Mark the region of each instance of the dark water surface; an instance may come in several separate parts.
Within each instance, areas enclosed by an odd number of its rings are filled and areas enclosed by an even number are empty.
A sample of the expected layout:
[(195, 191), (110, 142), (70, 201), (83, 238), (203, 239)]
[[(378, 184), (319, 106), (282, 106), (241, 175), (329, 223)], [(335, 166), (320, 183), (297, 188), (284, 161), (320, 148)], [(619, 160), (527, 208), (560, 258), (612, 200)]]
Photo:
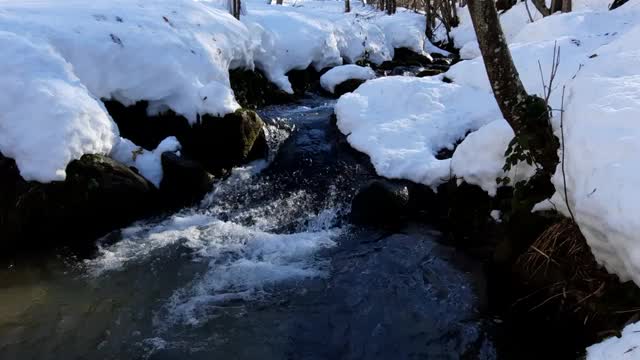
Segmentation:
[(106, 237), (97, 256), (83, 261), (61, 257), (0, 269), (0, 359), (494, 359), (495, 353), (483, 314), (486, 298), (480, 265), (438, 242), (440, 233), (423, 225), (409, 224), (390, 231), (357, 228), (344, 221), (352, 197), (359, 186), (375, 175), (366, 157), (351, 150), (329, 120), (334, 103), (322, 98), (309, 98), (301, 104), (269, 108), (260, 113), (268, 124), (273, 158), (239, 169), (212, 192), (201, 205), (161, 219), (143, 221)]

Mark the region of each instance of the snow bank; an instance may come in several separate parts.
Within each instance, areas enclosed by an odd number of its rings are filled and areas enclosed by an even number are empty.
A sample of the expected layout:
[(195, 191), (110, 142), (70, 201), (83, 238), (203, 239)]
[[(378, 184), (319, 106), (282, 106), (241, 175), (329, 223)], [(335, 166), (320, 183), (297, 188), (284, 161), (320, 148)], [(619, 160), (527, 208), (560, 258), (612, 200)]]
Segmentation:
[(124, 0), (104, 0), (92, 1), (89, 7), (85, 1), (76, 0), (54, 1), (26, 0), (3, 3), (3, 10), (0, 14), (0, 28), (37, 38), (52, 45), (72, 67), (75, 74), (96, 98), (114, 98), (125, 104), (131, 104), (139, 100), (148, 100), (153, 110), (159, 111), (168, 107), (195, 122), (198, 113), (223, 115), (239, 108), (229, 87), (228, 67), (252, 67), (254, 43), (247, 28), (225, 12), (208, 6), (206, 2), (183, 0), (157, 0), (142, 3)]
[[(567, 182), (568, 201), (576, 216), (577, 221), (597, 260), (610, 271), (618, 275), (623, 281), (631, 280), (640, 285), (640, 248), (637, 235), (640, 230), (640, 221), (637, 216), (640, 194), (637, 190), (640, 183), (640, 172), (637, 167), (640, 157), (640, 126), (637, 121), (640, 116), (640, 74), (636, 68), (640, 60), (640, 24), (633, 29), (610, 44), (597, 50), (598, 56), (587, 62), (571, 86), (565, 121), (565, 166)], [(567, 214), (563, 191), (558, 191), (551, 201)], [(553, 180), (557, 190), (564, 189), (560, 168)]]
[(114, 159), (128, 166), (137, 168), (140, 174), (156, 186), (159, 187), (162, 180), (163, 174), (161, 159), (162, 152), (174, 152), (180, 149), (181, 145), (176, 138), (172, 136), (165, 139), (152, 151), (148, 151), (136, 145), (129, 140), (121, 137), (110, 155)]
[[(530, 0), (527, 0), (531, 19), (529, 16), (525, 2), (518, 2), (509, 10), (500, 14), (500, 21), (507, 43), (514, 44), (523, 40), (517, 38), (521, 31), (526, 28), (528, 24), (535, 23), (544, 18), (537, 10)], [(472, 59), (481, 56), (468, 7), (461, 8), (458, 8), (458, 14), (461, 25), (451, 30), (451, 37), (453, 38), (455, 46), (460, 49), (460, 54), (462, 59)], [(582, 0), (573, 2), (573, 13), (596, 11), (606, 12), (612, 0)], [(547, 28), (540, 26), (535, 29), (542, 34), (555, 34), (556, 38), (563, 35), (557, 32), (555, 28)], [(564, 16), (563, 14), (555, 14), (544, 19), (546, 20), (553, 19)], [(558, 20), (560, 24), (566, 20)]]
[(72, 68), (56, 50), (47, 44), (33, 41), (11, 32), (0, 31), (0, 48), (2, 52), (0, 59), (1, 72), (0, 81), (0, 150), (5, 156), (15, 159), (23, 179), (44, 182), (64, 179), (67, 164), (87, 153), (108, 154), (118, 137), (118, 130), (100, 102), (89, 93), (87, 89), (73, 73)]
[[(561, 48), (560, 66), (550, 101), (552, 108), (560, 109), (562, 100), (562, 87), (566, 86), (564, 123), (566, 184), (569, 204), (584, 235), (597, 261), (624, 281), (632, 280), (640, 285), (640, 247), (637, 240), (640, 224), (637, 216), (640, 194), (637, 190), (640, 178), (636, 165), (640, 160), (640, 127), (636, 121), (640, 116), (640, 73), (637, 69), (640, 58), (640, 4), (630, 3), (615, 11), (609, 11), (603, 2), (593, 1), (581, 11), (550, 16), (527, 25), (513, 38), (510, 48), (524, 85), (530, 93), (543, 94), (543, 87), (538, 68), (538, 60), (542, 63), (545, 78), (548, 79), (554, 45)], [(459, 84), (491, 92), (481, 57), (455, 65), (446, 75)], [(569, 213), (564, 196), (563, 169), (559, 166), (552, 180), (557, 190), (550, 202), (568, 217)], [(559, 118), (556, 113), (553, 122), (557, 137), (561, 136)]]
[(434, 155), (443, 148), (452, 148), (457, 140), (463, 138), (465, 134), (501, 117), (498, 107), (490, 93), (454, 84), (447, 84), (435, 78), (386, 77), (368, 81), (353, 92), (341, 97), (336, 106), (337, 123), (340, 130), (346, 135), (349, 142), (354, 148), (369, 155), (377, 173), (385, 177), (407, 179), (434, 187), (445, 181), (451, 177), (451, 159), (439, 160)]
[(438, 51), (424, 36), (425, 19), (423, 15), (404, 9), (398, 9), (398, 13), (388, 16), (369, 7), (353, 6), (350, 13), (344, 14), (344, 4), (339, 1), (304, 1), (292, 6), (268, 6), (261, 1), (249, 2), (247, 14), (241, 21), (247, 25), (253, 34), (257, 34), (260, 44), (255, 53), (255, 62), (257, 67), (264, 71), (269, 79), (286, 91), (292, 93), (291, 85), (285, 74), (291, 70), (304, 69), (312, 65), (317, 71), (327, 67), (341, 65), (343, 61), (354, 62), (360, 59), (366, 59), (377, 64), (393, 58), (394, 48), (405, 47), (429, 57), (428, 51)]
[(640, 358), (640, 321), (625, 327), (620, 338), (612, 337), (598, 344), (590, 346), (587, 350), (587, 360), (632, 360)]
[(496, 178), (508, 176), (511, 180), (510, 184), (529, 179), (535, 172), (535, 168), (523, 162), (519, 163), (506, 174), (502, 169), (505, 163), (504, 153), (514, 136), (513, 130), (504, 119), (493, 121), (467, 136), (461, 144), (456, 148), (451, 161), (452, 172), (462, 181), (479, 186), (491, 196), (495, 196), (498, 187)]
[(343, 82), (351, 79), (366, 80), (374, 79), (376, 76), (375, 72), (369, 67), (363, 67), (351, 64), (335, 67), (333, 68), (321, 76), (320, 81), (322, 88), (329, 92), (334, 93), (335, 87)]
[[(458, 14), (460, 21), (460, 25), (450, 31), (456, 47), (461, 49), (460, 54), (463, 59), (472, 59), (481, 55), (477, 42), (475, 33), (469, 11), (467, 6), (458, 9)], [(500, 15), (500, 19), (505, 38), (509, 44), (515, 37), (530, 21), (524, 2), (519, 2), (510, 9)], [(542, 16), (530, 2), (529, 4), (529, 9), (534, 22), (542, 18)]]
[(394, 47), (407, 47), (419, 52), (435, 48), (421, 35), (425, 17), (402, 9), (396, 15), (387, 16), (369, 7), (354, 6), (352, 13), (344, 14), (342, 2), (310, 1), (274, 6), (255, 0), (245, 1), (245, 14), (239, 22), (228, 14), (227, 1), (159, 0), (141, 2), (133, 0), (96, 0), (89, 3), (79, 0), (37, 0), (9, 1), (1, 0), (0, 27), (3, 31), (2, 46), (3, 94), (0, 99), (0, 151), (16, 160), (25, 179), (44, 181), (63, 180), (66, 163), (87, 153), (109, 153), (118, 141), (118, 131), (98, 99), (115, 99), (126, 105), (147, 99), (151, 115), (170, 109), (194, 122), (199, 114), (224, 115), (239, 108), (229, 84), (229, 69), (258, 67), (283, 90), (292, 91), (286, 72), (313, 66), (318, 69), (364, 58), (376, 63), (391, 59)]
[[(567, 201), (576, 216), (576, 220), (598, 262), (625, 281), (632, 280), (640, 285), (640, 248), (637, 238), (640, 228), (638, 214), (640, 174), (637, 165), (640, 161), (640, 75), (637, 65), (640, 61), (640, 3), (628, 3), (614, 11), (608, 11), (603, 1), (593, 1), (573, 13), (553, 15), (528, 24), (528, 17), (523, 21), (520, 4), (502, 16), (513, 57), (528, 93), (543, 95), (543, 85), (540, 79), (539, 61), (548, 82), (554, 46), (561, 48), (560, 64), (549, 103), (553, 109), (559, 109), (562, 102), (562, 87), (566, 86), (564, 119), (566, 184), (568, 199), (564, 200), (564, 182), (560, 165), (552, 179), (557, 192), (550, 201), (560, 211), (568, 216)], [(355, 92), (340, 99), (336, 108), (340, 128), (355, 148), (369, 154), (379, 174), (393, 178), (403, 178), (433, 186), (453, 175), (480, 186), (491, 194), (495, 192), (495, 178), (500, 176), (504, 151), (512, 133), (501, 119), (487, 79), (482, 57), (454, 65), (446, 74), (455, 84), (443, 84), (434, 79), (425, 80), (392, 78), (369, 81)], [(455, 152), (451, 161), (435, 159), (434, 152), (449, 145), (469, 131), (493, 121), (497, 121), (468, 136)], [(557, 111), (552, 123), (557, 134), (560, 138), (560, 120)], [(521, 24), (507, 22), (509, 13), (521, 18)], [(530, 170), (525, 170), (509, 177), (529, 174)]]

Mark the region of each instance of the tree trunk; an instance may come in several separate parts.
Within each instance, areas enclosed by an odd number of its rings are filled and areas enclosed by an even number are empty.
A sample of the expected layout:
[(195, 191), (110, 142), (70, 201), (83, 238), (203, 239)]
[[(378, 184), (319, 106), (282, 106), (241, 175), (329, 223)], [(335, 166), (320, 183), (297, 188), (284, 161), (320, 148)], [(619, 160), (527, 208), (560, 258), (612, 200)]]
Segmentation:
[(549, 8), (546, 7), (545, 0), (531, 0), (534, 5), (543, 17), (549, 16), (551, 13), (549, 9)]
[(457, 12), (457, 7), (456, 0), (451, 0), (452, 16), (452, 24), (450, 24), (454, 27), (457, 27), (459, 24), (459, 20)]
[(571, 12), (572, 10), (572, 0), (562, 0), (562, 12), (564, 13)]
[(562, 10), (562, 0), (552, 0), (551, 4), (550, 13), (552, 14), (554, 13)]
[(239, 20), (240, 19), (241, 11), (241, 0), (230, 0), (231, 2), (231, 13), (235, 18)]
[(283, 5), (283, 0), (276, 0), (276, 4), (279, 5)]
[(469, 0), (468, 4), (470, 13), (489, 80), (495, 97), (503, 116), (513, 129), (517, 139), (523, 148), (529, 151), (535, 162), (541, 165), (543, 172), (549, 175), (553, 174), (558, 161), (557, 151), (559, 146), (558, 140), (553, 134), (549, 119), (549, 109), (544, 100), (536, 96), (528, 95), (522, 83), (512, 58), (501, 27), (494, 1), (478, 0)]
[(625, 4), (628, 0), (614, 0), (612, 4), (610, 5), (609, 10), (613, 10)]
[(348, 13), (351, 11), (350, 0), (345, 0), (345, 12)]
[(425, 31), (425, 35), (431, 42), (433, 39), (433, 30), (432, 23), (431, 19), (433, 15), (432, 12), (431, 0), (425, 0), (425, 24), (426, 22)]

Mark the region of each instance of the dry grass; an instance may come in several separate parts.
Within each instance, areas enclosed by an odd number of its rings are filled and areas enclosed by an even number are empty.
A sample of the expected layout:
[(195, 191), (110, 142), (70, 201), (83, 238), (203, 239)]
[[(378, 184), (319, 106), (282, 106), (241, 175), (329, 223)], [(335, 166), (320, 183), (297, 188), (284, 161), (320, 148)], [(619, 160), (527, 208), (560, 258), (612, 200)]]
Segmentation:
[[(584, 238), (575, 224), (569, 219), (564, 219), (551, 226), (539, 236), (529, 248), (517, 261), (517, 266), (529, 277), (533, 279), (539, 276), (546, 278), (550, 276), (562, 275), (561, 280), (571, 281), (576, 280), (589, 280), (596, 273), (601, 272)], [(558, 274), (559, 270), (563, 274)]]
[(537, 238), (535, 242), (517, 260), (514, 268), (520, 279), (525, 281), (530, 292), (515, 301), (513, 305), (523, 311), (532, 312), (543, 309), (550, 311), (570, 314), (576, 319), (601, 331), (617, 329), (617, 324), (637, 315), (640, 311), (640, 299), (636, 300), (635, 287), (629, 284), (621, 284), (615, 276), (609, 274), (597, 264), (586, 242), (579, 229), (571, 219), (563, 219), (551, 226)]

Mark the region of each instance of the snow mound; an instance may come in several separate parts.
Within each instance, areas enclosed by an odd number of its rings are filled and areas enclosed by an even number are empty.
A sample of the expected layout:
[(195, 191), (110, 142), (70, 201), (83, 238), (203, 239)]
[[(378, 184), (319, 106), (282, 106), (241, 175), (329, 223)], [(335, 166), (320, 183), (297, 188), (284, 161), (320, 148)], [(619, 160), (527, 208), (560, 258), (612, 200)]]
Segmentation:
[(406, 179), (434, 187), (445, 181), (451, 177), (451, 159), (438, 160), (435, 156), (440, 149), (447, 148), (452, 149), (456, 141), (463, 138), (465, 134), (501, 117), (498, 107), (490, 93), (469, 87), (446, 83), (434, 78), (387, 77), (368, 81), (353, 92), (341, 97), (336, 106), (337, 123), (340, 130), (346, 135), (349, 142), (354, 148), (369, 155), (377, 173), (385, 177)]
[(206, 2), (186, 0), (158, 0), (144, 3), (122, 0), (93, 0), (90, 7), (82, 0), (54, 1), (26, 0), (25, 1), (4, 3), (0, 18), (0, 27), (49, 42), (73, 68), (75, 74), (96, 98), (113, 98), (125, 104), (131, 104), (139, 100), (149, 100), (151, 108), (159, 111), (168, 107), (195, 122), (198, 113), (221, 115), (237, 110), (238, 106), (229, 87), (228, 68), (253, 66), (253, 49), (255, 45), (247, 28), (223, 10), (213, 8)]
[(508, 176), (511, 184), (528, 179), (535, 173), (535, 167), (522, 162), (513, 167), (507, 174), (502, 170), (506, 160), (504, 154), (510, 141), (515, 137), (512, 129), (504, 119), (493, 121), (467, 136), (461, 144), (456, 148), (451, 161), (451, 167), (454, 174), (462, 181), (479, 186), (491, 196), (495, 196), (498, 187), (496, 178)]
[(344, 3), (337, 1), (306, 1), (294, 6), (270, 6), (261, 1), (249, 2), (247, 16), (240, 19), (256, 37), (259, 44), (254, 55), (256, 66), (265, 72), (269, 79), (287, 92), (292, 93), (292, 89), (286, 74), (291, 70), (301, 70), (311, 66), (318, 70), (343, 64), (343, 60), (354, 62), (360, 59), (365, 59), (377, 64), (393, 58), (395, 48), (405, 47), (429, 57), (428, 52), (444, 52), (431, 44), (424, 36), (425, 19), (423, 15), (399, 8), (396, 14), (389, 16), (370, 7), (353, 6), (351, 13), (344, 14)]
[(112, 158), (128, 166), (137, 168), (140, 174), (152, 183), (158, 188), (162, 180), (163, 174), (161, 159), (162, 152), (174, 152), (179, 150), (181, 146), (177, 139), (172, 136), (165, 139), (152, 151), (146, 150), (136, 145), (128, 139), (121, 138), (110, 154)]
[(321, 76), (320, 81), (322, 88), (334, 94), (335, 87), (343, 82), (351, 79), (366, 80), (374, 79), (376, 76), (375, 72), (369, 67), (363, 67), (351, 64), (335, 67), (333, 68)]
[[(640, 180), (640, 172), (636, 170), (640, 157), (640, 127), (635, 120), (640, 117), (640, 75), (636, 66), (640, 61), (640, 5), (631, 2), (616, 10), (610, 12), (602, 2), (594, 1), (580, 11), (553, 15), (524, 26), (512, 40), (510, 47), (514, 61), (528, 92), (540, 95), (544, 92), (537, 61), (540, 61), (547, 82), (554, 46), (561, 48), (560, 64), (554, 85), (555, 89), (550, 99), (552, 109), (560, 109), (562, 102), (562, 88), (565, 87), (563, 130), (565, 139), (564, 150), (564, 178), (559, 165), (552, 180), (557, 191), (549, 202), (568, 217), (567, 201), (573, 212), (577, 222), (597, 261), (610, 272), (618, 275), (622, 281), (632, 280), (640, 286), (640, 247), (637, 240), (640, 224), (637, 216), (640, 193), (636, 190)], [(491, 93), (481, 57), (454, 65), (446, 75), (459, 84)], [(559, 112), (555, 112), (553, 124), (557, 137), (562, 137)], [(564, 200), (565, 177), (568, 199)]]
[[(460, 25), (450, 31), (456, 47), (461, 49), (460, 54), (463, 59), (472, 59), (480, 56), (480, 53), (476, 38), (475, 32), (469, 12), (468, 7), (466, 6), (462, 8), (458, 8), (458, 13)], [(516, 36), (530, 21), (524, 2), (519, 2), (510, 9), (500, 15), (500, 20), (505, 37), (509, 44)], [(529, 9), (534, 22), (538, 20), (542, 19), (542, 15), (538, 12), (532, 4), (529, 4)]]
[(31, 40), (11, 32), (0, 31), (0, 47), (2, 51), (0, 58), (0, 67), (2, 74), (0, 81), (2, 92), (0, 96), (0, 150), (5, 156), (15, 159), (23, 179), (44, 182), (64, 180), (66, 167), (69, 162), (87, 153), (108, 154), (118, 138), (118, 130), (100, 102), (89, 93), (87, 89), (73, 73), (71, 65), (51, 46)]
[[(640, 25), (610, 44), (597, 50), (598, 56), (587, 62), (571, 86), (564, 127), (565, 137), (565, 165), (568, 200), (578, 223), (597, 260), (611, 272), (617, 274), (622, 281), (631, 280), (640, 285), (640, 248), (637, 235), (640, 230), (640, 221), (637, 217), (640, 194), (637, 190), (640, 179), (640, 173), (636, 165), (640, 159), (640, 127), (636, 121), (640, 116), (640, 75), (635, 64), (640, 63)], [(568, 215), (564, 199), (562, 174), (559, 167), (553, 179), (557, 191), (551, 201)]]
[(640, 358), (640, 322), (636, 322), (625, 327), (620, 338), (612, 337), (598, 344), (593, 345), (587, 348), (587, 360), (607, 360), (611, 359), (620, 360), (632, 360)]

